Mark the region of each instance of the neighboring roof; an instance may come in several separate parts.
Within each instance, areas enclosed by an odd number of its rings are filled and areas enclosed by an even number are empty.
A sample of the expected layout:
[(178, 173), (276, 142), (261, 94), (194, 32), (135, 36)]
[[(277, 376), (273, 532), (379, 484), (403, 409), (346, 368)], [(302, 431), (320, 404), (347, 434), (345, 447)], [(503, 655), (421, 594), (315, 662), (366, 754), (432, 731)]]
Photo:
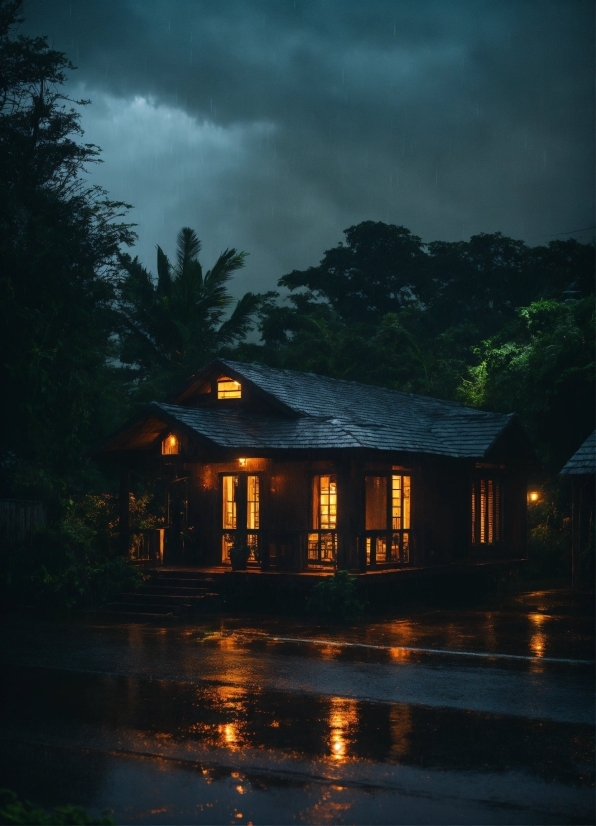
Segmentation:
[(569, 460), (560, 472), (561, 475), (582, 475), (594, 474), (596, 471), (596, 431), (594, 431), (585, 441), (573, 456)]
[(514, 414), (495, 414), (466, 407), (460, 404), (359, 383), (334, 379), (318, 375), (218, 359), (199, 375), (216, 366), (251, 384), (273, 401), (279, 402), (289, 412), (276, 415), (256, 414), (244, 409), (201, 407), (153, 403), (150, 408), (152, 416), (161, 417), (170, 425), (180, 424), (187, 432), (193, 432), (202, 440), (217, 446), (232, 449), (313, 449), (362, 448), (390, 451), (420, 453), (466, 458), (482, 458), (515, 418)]

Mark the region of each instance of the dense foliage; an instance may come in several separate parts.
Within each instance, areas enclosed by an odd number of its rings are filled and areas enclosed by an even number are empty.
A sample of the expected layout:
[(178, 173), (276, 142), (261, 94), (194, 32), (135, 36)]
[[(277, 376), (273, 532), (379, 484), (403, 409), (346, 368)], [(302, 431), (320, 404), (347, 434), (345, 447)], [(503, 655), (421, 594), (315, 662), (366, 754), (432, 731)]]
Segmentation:
[(245, 359), (451, 399), (492, 410), (519, 413), (541, 458), (552, 471), (558, 470), (594, 426), (594, 307), (593, 296), (594, 246), (567, 240), (533, 248), (497, 233), (477, 235), (466, 242), (432, 242), (426, 246), (406, 228), (368, 221), (345, 230), (346, 242), (326, 252), (318, 266), (284, 275), (278, 284), (289, 292), (285, 302), (270, 296), (261, 311), (262, 344), (241, 346), (237, 352)]
[(0, 272), (0, 330), (2, 398), (0, 404), (0, 485), (6, 493), (37, 496), (55, 492), (67, 482), (80, 485), (82, 451), (97, 432), (116, 421), (119, 389), (108, 359), (114, 326), (113, 309), (119, 247), (135, 240), (130, 225), (120, 221), (125, 205), (111, 201), (102, 189), (88, 186), (81, 175), (88, 164), (98, 161), (98, 147), (81, 142), (80, 116), (73, 106), (86, 102), (70, 100), (61, 90), (68, 70), (74, 68), (64, 54), (49, 48), (46, 38), (31, 38), (16, 34), (20, 2), (4, 0), (0, 6)]

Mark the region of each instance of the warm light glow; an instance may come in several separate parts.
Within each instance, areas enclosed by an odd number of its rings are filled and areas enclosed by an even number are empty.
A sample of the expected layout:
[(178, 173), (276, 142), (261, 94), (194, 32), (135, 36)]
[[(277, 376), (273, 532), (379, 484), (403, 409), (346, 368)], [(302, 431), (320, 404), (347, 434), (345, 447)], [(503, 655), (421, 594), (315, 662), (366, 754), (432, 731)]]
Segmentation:
[(351, 735), (357, 723), (357, 706), (355, 701), (338, 698), (331, 698), (331, 705), (329, 722), (330, 730), (330, 746), (331, 756), (335, 761), (342, 762), (348, 759), (348, 748), (351, 741)]
[(247, 459), (245, 458), (239, 458), (239, 466), (241, 467), (245, 467), (247, 462)]
[(241, 398), (241, 384), (238, 382), (227, 377), (222, 377), (217, 380), (217, 395), (218, 399), (237, 399)]
[(540, 499), (540, 495), (538, 491), (531, 491), (529, 494), (529, 500), (532, 502), (536, 502)]
[(175, 455), (179, 453), (179, 443), (178, 438), (173, 434), (169, 434), (162, 442), (162, 455)]

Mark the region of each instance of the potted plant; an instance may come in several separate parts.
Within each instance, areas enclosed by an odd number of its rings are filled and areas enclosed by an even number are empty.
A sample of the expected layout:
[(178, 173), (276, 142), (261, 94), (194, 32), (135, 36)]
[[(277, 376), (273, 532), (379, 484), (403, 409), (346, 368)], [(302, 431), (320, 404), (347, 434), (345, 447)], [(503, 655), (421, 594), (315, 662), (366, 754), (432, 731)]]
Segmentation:
[(248, 561), (250, 554), (250, 548), (241, 540), (236, 540), (230, 550), (230, 558), (232, 570), (237, 571), (246, 570)]

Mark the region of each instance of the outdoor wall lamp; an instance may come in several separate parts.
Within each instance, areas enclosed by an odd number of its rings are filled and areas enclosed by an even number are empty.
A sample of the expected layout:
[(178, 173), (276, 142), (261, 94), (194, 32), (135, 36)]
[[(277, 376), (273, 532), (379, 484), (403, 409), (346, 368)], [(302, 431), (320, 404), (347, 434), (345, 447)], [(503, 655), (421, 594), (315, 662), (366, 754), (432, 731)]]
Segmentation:
[(247, 459), (245, 458), (239, 458), (238, 462), (240, 467), (246, 467), (247, 461)]

